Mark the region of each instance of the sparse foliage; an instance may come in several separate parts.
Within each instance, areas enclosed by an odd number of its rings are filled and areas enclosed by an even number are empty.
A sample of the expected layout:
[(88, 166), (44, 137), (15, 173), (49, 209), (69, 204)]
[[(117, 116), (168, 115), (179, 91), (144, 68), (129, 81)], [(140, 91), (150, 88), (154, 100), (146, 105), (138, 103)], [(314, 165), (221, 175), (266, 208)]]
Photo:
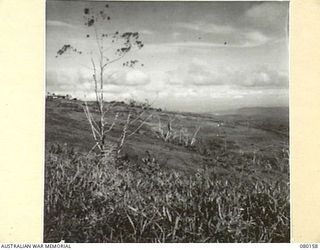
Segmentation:
[[(118, 113), (115, 114), (113, 119), (107, 118), (107, 114), (110, 110), (110, 105), (106, 103), (104, 94), (105, 90), (105, 86), (112, 78), (116, 72), (107, 72), (109, 66), (119, 62), (120, 66), (133, 68), (140, 62), (135, 59), (124, 61), (122, 60), (133, 51), (141, 49), (144, 45), (138, 32), (126, 32), (122, 33), (117, 31), (111, 33), (105, 32), (105, 28), (111, 20), (109, 6), (107, 3), (102, 9), (98, 10), (91, 8), (84, 8), (83, 15), (84, 24), (87, 28), (87, 32), (85, 38), (92, 42), (92, 46), (85, 52), (80, 50), (69, 44), (65, 44), (57, 52), (57, 57), (67, 53), (75, 53), (79, 55), (89, 56), (92, 70), (92, 78), (94, 86), (95, 96), (95, 101), (98, 108), (99, 117), (97, 119), (92, 113), (87, 102), (84, 102), (84, 111), (89, 122), (95, 143), (93, 149), (98, 148), (101, 154), (105, 155), (111, 150), (106, 141), (106, 136), (114, 127), (118, 117)], [(128, 128), (131, 122), (132, 115), (129, 111), (126, 123), (124, 124), (122, 132), (119, 138), (117, 152), (120, 152), (123, 145), (127, 137)]]

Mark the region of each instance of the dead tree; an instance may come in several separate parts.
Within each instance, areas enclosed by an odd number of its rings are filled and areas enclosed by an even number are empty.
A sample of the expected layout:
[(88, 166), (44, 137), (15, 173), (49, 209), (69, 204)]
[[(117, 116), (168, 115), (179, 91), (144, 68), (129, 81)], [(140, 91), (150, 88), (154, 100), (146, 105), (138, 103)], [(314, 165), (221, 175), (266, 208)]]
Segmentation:
[(200, 129), (200, 125), (196, 127), (195, 128), (193, 133), (189, 132), (189, 129), (187, 129), (183, 127), (180, 128), (179, 133), (179, 144), (181, 144), (187, 147), (192, 146), (194, 146), (197, 140), (197, 136)]
[(196, 142), (197, 135), (200, 129), (200, 125), (196, 127), (193, 133), (190, 133), (189, 130), (181, 125), (181, 121), (179, 121), (180, 125), (173, 126), (173, 122), (178, 118), (175, 116), (169, 116), (168, 114), (168, 117), (165, 123), (163, 124), (159, 115), (158, 120), (159, 120), (158, 125), (158, 129), (156, 132), (157, 137), (161, 139), (165, 142), (172, 142), (178, 138), (178, 143), (187, 147), (189, 146), (193, 146)]
[(163, 140), (164, 142), (168, 142), (174, 139), (177, 135), (175, 129), (174, 129), (172, 124), (176, 119), (176, 117), (174, 116), (168, 116), (168, 118), (165, 125), (162, 124), (160, 116), (158, 118), (158, 127), (157, 136)]

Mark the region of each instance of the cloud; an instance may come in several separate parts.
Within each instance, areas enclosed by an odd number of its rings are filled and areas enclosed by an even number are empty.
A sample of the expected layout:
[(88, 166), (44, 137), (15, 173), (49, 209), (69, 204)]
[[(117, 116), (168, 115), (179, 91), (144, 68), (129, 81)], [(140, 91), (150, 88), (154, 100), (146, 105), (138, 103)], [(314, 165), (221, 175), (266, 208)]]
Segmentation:
[(239, 36), (239, 43), (240, 47), (254, 47), (263, 45), (270, 41), (271, 39), (262, 33), (258, 31), (251, 31), (249, 32), (240, 33)]
[[(188, 29), (186, 30), (201, 32), (205, 34), (216, 34), (220, 35), (220, 39), (224, 37), (225, 40), (228, 40), (228, 47), (254, 47), (263, 45), (271, 40), (271, 39), (260, 31), (259, 30), (251, 29), (248, 30), (246, 29), (234, 27), (230, 25), (221, 25), (210, 23), (198, 22), (193, 23), (180, 23), (176, 24), (176, 27), (181, 28)], [(225, 46), (224, 43), (218, 42), (220, 43), (214, 42), (210, 43), (210, 42), (191, 42), (183, 44), (184, 43), (177, 44), (180, 46), (189, 46), (210, 47), (221, 47)]]
[(181, 53), (181, 49), (196, 50), (206, 50), (214, 48), (247, 48), (256, 47), (261, 45), (269, 41), (267, 37), (266, 37), (261, 34), (252, 32), (253, 33), (249, 33), (247, 38), (242, 37), (238, 37), (238, 41), (235, 43), (228, 42), (226, 45), (224, 42), (201, 42), (195, 41), (179, 42), (157, 43), (147, 44), (142, 52), (154, 55), (157, 54), (168, 54)]
[(75, 26), (61, 21), (53, 20), (48, 20), (47, 23), (48, 26), (57, 27), (62, 27), (71, 28), (75, 28)]
[[(91, 92), (95, 89), (91, 78), (89, 77), (83, 72), (76, 70), (70, 70), (52, 71), (46, 71), (46, 87), (48, 92), (54, 92), (58, 94), (65, 94), (86, 93)], [(87, 75), (90, 76), (92, 75)]]
[(221, 43), (217, 43), (203, 42), (177, 42), (173, 43), (168, 43), (158, 44), (160, 45), (170, 47), (174, 47), (179, 48), (183, 47), (196, 48), (202, 48), (219, 47), (225, 47), (225, 45)]
[(177, 69), (167, 72), (167, 83), (174, 85), (193, 85), (197, 86), (214, 85), (222, 85), (223, 82), (220, 76), (216, 70), (210, 67), (207, 63), (197, 59), (193, 59), (191, 63), (186, 67), (178, 67)]
[(218, 13), (211, 15), (201, 16), (196, 20), (189, 22), (180, 22), (173, 24), (173, 27), (179, 31), (183, 28), (184, 32), (188, 31), (192, 34), (200, 34), (206, 37), (206, 41), (212, 41), (214, 45), (221, 43), (221, 40), (228, 41), (228, 45), (234, 47), (257, 47), (273, 41), (277, 41), (281, 39), (286, 39), (288, 35), (288, 19), (289, 13), (288, 2), (279, 2), (267, 2), (253, 3), (244, 11), (239, 11), (231, 8), (230, 13), (234, 12), (235, 15), (227, 19)]
[(276, 89), (281, 88), (285, 89), (288, 88), (288, 82), (289, 84), (288, 76), (285, 72), (281, 72), (265, 67), (260, 67), (248, 72), (242, 72), (235, 75), (238, 78), (242, 80), (238, 83), (238, 87), (245, 88)]
[[(245, 48), (261, 46), (271, 40), (270, 39), (262, 34), (263, 33), (255, 32), (249, 32), (243, 35), (240, 34), (236, 42), (232, 42), (228, 41), (227, 44), (214, 42), (175, 42), (171, 43), (151, 44), (154, 46), (158, 47), (160, 51), (165, 51), (170, 49), (170, 47), (173, 48), (184, 48), (182, 47), (189, 48), (198, 49), (219, 48)], [(154, 51), (157, 52), (159, 51)]]
[(271, 25), (269, 24), (271, 23), (275, 23), (279, 22), (279, 19), (286, 18), (287, 18), (288, 10), (288, 2), (263, 2), (256, 5), (254, 5), (245, 12), (245, 16), (250, 19), (258, 19), (262, 20), (261, 24), (267, 26)]
[(175, 25), (177, 28), (181, 28), (189, 30), (198, 31), (205, 33), (218, 33), (222, 34), (234, 32), (234, 28), (229, 25), (220, 25), (212, 23), (208, 23), (201, 21), (197, 21), (199, 22), (189, 23), (184, 23), (180, 22), (175, 24)]
[[(89, 72), (71, 69), (60, 69), (59, 71), (55, 71), (51, 70), (47, 71), (46, 76), (46, 88), (48, 92), (53, 92), (57, 94), (70, 94), (77, 97), (82, 98), (85, 96), (90, 99), (90, 98), (94, 98), (94, 83), (92, 77), (92, 72)], [(127, 71), (121, 70), (113, 71), (111, 77), (106, 74), (105, 79), (104, 92), (114, 98), (117, 96), (121, 96), (125, 93), (130, 93), (135, 88), (139, 86), (140, 87), (147, 85), (150, 81), (149, 76), (142, 72), (137, 70), (132, 69)]]
[(288, 89), (288, 76), (286, 72), (281, 72), (266, 66), (258, 66), (254, 68), (240, 69), (242, 68), (233, 68), (224, 66), (216, 67), (211, 66), (205, 62), (194, 58), (186, 67), (178, 67), (177, 69), (167, 72), (167, 83), (171, 85), (194, 86), (200, 88), (207, 86), (228, 86), (233, 88), (250, 89)]
[(181, 33), (179, 32), (173, 32), (172, 35), (173, 38), (176, 39), (180, 36), (181, 36)]
[(138, 70), (132, 69), (133, 70), (123, 71), (114, 71), (108, 76), (109, 80), (108, 80), (110, 84), (121, 86), (139, 86), (148, 84), (150, 81), (150, 77), (143, 72)]
[(259, 30), (265, 34), (271, 37), (276, 38), (283, 38), (287, 35), (288, 31), (289, 3), (285, 2), (277, 1), (279, 2), (265, 2), (259, 3), (254, 5), (245, 12), (242, 18), (239, 23), (240, 25), (245, 26), (249, 29), (255, 30)]

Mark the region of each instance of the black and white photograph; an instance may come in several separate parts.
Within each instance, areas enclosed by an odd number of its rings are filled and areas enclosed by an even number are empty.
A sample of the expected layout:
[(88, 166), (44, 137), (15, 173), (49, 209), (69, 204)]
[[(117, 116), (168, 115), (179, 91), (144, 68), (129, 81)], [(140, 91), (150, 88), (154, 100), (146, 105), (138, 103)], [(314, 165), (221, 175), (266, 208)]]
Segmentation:
[(43, 241), (49, 243), (65, 242), (70, 243), (290, 243), (289, 81), (289, 1), (78, 1), (46, 0), (46, 8), (45, 137), (43, 231)]

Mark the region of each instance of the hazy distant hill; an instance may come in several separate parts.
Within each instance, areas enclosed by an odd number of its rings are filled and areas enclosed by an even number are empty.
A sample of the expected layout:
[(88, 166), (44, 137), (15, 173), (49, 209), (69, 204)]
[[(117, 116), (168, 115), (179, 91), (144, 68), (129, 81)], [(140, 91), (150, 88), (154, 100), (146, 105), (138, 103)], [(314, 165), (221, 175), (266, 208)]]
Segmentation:
[(246, 107), (244, 108), (236, 109), (235, 114), (238, 114), (246, 116), (259, 116), (272, 117), (276, 117), (280, 116), (285, 118), (289, 117), (289, 107)]
[(249, 127), (271, 132), (276, 134), (285, 136), (285, 137), (289, 136), (289, 107), (244, 107), (234, 110), (221, 111), (215, 114), (215, 117), (237, 126), (242, 126)]
[(269, 120), (276, 120), (289, 121), (289, 107), (244, 107), (238, 109), (215, 112), (215, 115), (219, 115), (219, 116), (228, 118), (229, 120), (232, 116), (233, 118), (234, 119), (246, 119), (250, 120), (254, 119), (254, 120), (258, 119)]

